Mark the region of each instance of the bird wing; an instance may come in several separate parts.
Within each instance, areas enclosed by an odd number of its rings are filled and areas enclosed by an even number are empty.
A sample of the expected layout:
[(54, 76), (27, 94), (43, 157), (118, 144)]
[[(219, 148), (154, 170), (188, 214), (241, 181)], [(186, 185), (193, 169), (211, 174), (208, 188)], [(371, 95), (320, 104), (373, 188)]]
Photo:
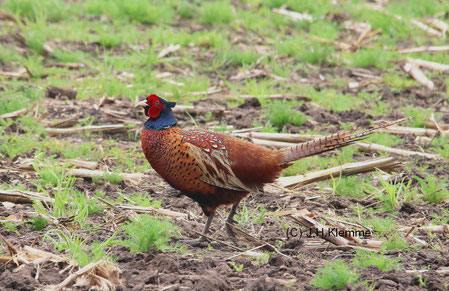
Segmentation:
[(204, 131), (183, 131), (181, 134), (182, 141), (187, 147), (188, 153), (194, 157), (202, 174), (200, 178), (203, 182), (219, 187), (233, 190), (249, 192), (256, 192), (260, 190), (259, 188), (245, 185), (236, 175), (232, 169), (231, 166), (226, 148), (220, 139), (219, 135), (212, 132)]

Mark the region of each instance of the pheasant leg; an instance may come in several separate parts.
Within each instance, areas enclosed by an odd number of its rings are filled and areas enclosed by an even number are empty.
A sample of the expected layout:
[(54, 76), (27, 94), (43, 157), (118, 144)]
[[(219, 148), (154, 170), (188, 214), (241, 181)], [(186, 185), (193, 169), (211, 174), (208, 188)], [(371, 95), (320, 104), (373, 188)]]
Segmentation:
[(237, 210), (238, 203), (237, 203), (233, 205), (226, 220), (225, 227), (226, 225), (226, 231), (229, 237), (234, 238), (232, 239), (236, 238), (234, 231), (232, 229), (232, 225), (235, 224), (235, 219), (234, 221), (233, 217), (236, 212), (236, 208)]
[(209, 232), (209, 229), (215, 213), (212, 213), (207, 219), (202, 231), (203, 236), (201, 234), (199, 238), (196, 239), (184, 240), (179, 241), (182, 243), (190, 244), (194, 244), (205, 241), (206, 239), (203, 235), (205, 235)]

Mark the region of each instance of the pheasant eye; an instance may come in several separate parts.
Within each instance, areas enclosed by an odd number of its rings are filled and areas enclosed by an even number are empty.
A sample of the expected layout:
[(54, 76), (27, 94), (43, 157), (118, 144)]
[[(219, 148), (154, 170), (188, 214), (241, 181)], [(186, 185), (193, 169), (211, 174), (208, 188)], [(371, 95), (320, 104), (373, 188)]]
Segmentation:
[(161, 103), (159, 101), (155, 101), (155, 104), (158, 105)]

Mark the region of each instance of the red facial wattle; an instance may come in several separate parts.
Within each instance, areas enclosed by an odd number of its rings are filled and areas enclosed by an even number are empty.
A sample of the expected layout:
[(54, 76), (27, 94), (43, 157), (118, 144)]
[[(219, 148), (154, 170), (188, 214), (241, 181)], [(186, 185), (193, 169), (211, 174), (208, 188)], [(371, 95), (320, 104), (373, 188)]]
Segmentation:
[(156, 105), (154, 104), (150, 106), (149, 107), (147, 111), (147, 116), (148, 116), (153, 119), (158, 117), (162, 109), (162, 105)]
[(148, 107), (146, 113), (146, 115), (153, 119), (158, 117), (162, 109), (164, 104), (156, 94), (151, 94), (147, 96), (147, 103)]

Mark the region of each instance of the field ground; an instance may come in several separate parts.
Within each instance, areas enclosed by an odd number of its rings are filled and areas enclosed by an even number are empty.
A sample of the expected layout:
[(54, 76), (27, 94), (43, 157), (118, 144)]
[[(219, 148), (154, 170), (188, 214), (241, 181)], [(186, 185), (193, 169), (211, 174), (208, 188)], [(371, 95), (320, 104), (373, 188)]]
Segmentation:
[[(449, 122), (447, 26), (449, 22), (449, 2), (435, 0), (377, 1), (348, 0), (148, 1), (93, 0), (77, 1), (49, 0), (0, 0), (0, 242), (0, 290), (72, 289), (133, 290), (306, 290), (342, 288), (349, 290), (447, 290), (449, 285), (449, 167)], [(209, 242), (190, 246), (178, 240), (197, 237), (206, 219), (197, 204), (169, 186), (150, 168), (141, 151), (139, 133), (145, 118), (141, 109), (134, 108), (134, 102), (152, 92), (183, 105), (175, 114), (182, 128), (200, 127), (223, 132), (251, 128), (264, 133), (332, 134), (341, 130), (363, 130), (378, 123), (408, 117), (397, 130), (373, 134), (366, 142), (414, 152), (413, 156), (353, 146), (296, 162), (282, 176), (293, 176), (381, 156), (394, 156), (401, 165), (388, 173), (379, 171), (338, 177), (290, 189), (278, 183), (267, 186), (264, 193), (249, 195), (236, 214), (237, 226), (245, 231), (234, 244), (226, 235), (223, 224), (228, 210), (222, 209), (213, 223)], [(293, 227), (308, 231), (287, 213), (305, 214), (325, 225), (349, 229), (372, 229), (371, 245), (361, 245), (354, 241), (348, 246), (336, 246), (316, 236), (287, 238), (286, 233)], [(94, 131), (95, 126), (116, 125), (113, 130)]]

